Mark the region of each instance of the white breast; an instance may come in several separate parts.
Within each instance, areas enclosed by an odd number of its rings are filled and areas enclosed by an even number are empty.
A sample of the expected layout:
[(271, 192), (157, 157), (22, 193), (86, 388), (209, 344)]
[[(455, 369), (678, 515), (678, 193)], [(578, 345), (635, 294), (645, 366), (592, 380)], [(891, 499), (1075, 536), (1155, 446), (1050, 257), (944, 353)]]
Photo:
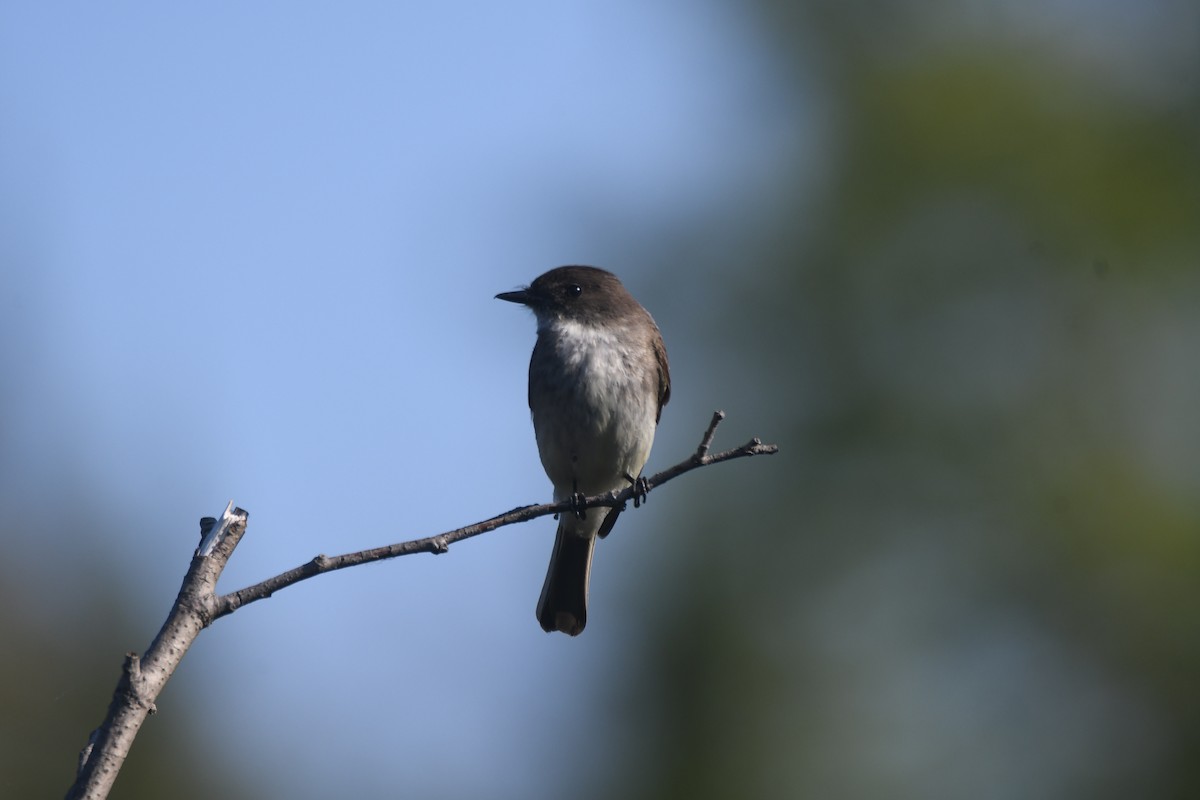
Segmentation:
[(548, 408), (533, 408), (535, 428), (544, 465), (556, 486), (556, 494), (574, 484), (587, 494), (626, 486), (625, 474), (637, 476), (647, 460), (655, 432), (657, 413), (657, 363), (647, 360), (648, 343), (628, 336), (628, 331), (597, 327), (573, 321), (553, 320), (540, 332), (551, 341), (565, 384)]

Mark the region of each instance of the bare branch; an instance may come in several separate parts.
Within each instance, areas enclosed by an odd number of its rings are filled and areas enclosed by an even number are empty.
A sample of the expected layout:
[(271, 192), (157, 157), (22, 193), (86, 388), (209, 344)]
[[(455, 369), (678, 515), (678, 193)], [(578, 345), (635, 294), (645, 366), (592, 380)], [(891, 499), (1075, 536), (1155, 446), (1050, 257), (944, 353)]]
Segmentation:
[[(581, 506), (570, 501), (520, 507), (484, 521), (433, 536), (331, 557), (319, 555), (306, 563), (261, 582), (224, 595), (215, 594), (216, 583), (245, 532), (249, 513), (229, 503), (221, 519), (205, 518), (201, 520), (202, 537), (177, 598), (163, 626), (143, 657), (128, 653), (105, 720), (92, 735), (80, 755), (76, 781), (67, 794), (67, 798), (106, 798), (143, 722), (155, 709), (155, 700), (197, 636), (215, 620), (309, 578), (340, 569), (416, 553), (445, 553), (451, 544), (509, 525), (553, 514), (573, 512)], [(685, 460), (627, 488), (586, 498), (581, 507), (624, 507), (641, 490), (648, 491), (692, 470), (737, 458), (776, 453), (779, 449), (756, 438), (739, 447), (710, 455), (708, 451), (724, 413), (716, 411), (696, 451)]]
[[(570, 500), (557, 503), (523, 506), (484, 521), (425, 538), (334, 556), (318, 555), (308, 562), (264, 581), (217, 598), (213, 619), (224, 616), (250, 603), (269, 597), (275, 592), (317, 575), (362, 564), (418, 553), (445, 553), (450, 545), (506, 525), (528, 521), (539, 517), (573, 511), (576, 507)], [(647, 479), (645, 483), (647, 491), (691, 470), (737, 458), (776, 453), (777, 445), (766, 445), (756, 438), (741, 446), (712, 455), (707, 454), (717, 426), (724, 417), (724, 412), (716, 411), (698, 449), (691, 457)], [(582, 507), (623, 507), (634, 495), (636, 486), (629, 486), (622, 490), (587, 497)]]
[[(509, 525), (576, 509), (569, 499), (558, 503), (523, 506), (490, 519), (433, 536), (342, 555), (319, 555), (306, 563), (246, 588), (218, 597), (213, 618), (217, 619), (253, 602), (265, 599), (280, 590), (323, 573), (417, 553), (444, 553), (455, 543)], [(648, 491), (692, 470), (736, 458), (767, 455), (779, 451), (779, 446), (762, 444), (759, 439), (752, 439), (742, 446), (709, 456), (707, 452), (720, 421), (725, 419), (725, 411), (716, 411), (695, 455), (645, 480)], [(584, 500), (583, 507), (622, 507), (634, 496), (635, 486), (628, 486), (621, 491), (595, 495)]]
[(68, 798), (106, 798), (147, 715), (154, 712), (157, 697), (202, 629), (212, 622), (211, 604), (218, 578), (245, 530), (248, 514), (230, 502), (220, 520), (207, 534), (194, 556), (177, 597), (164, 624), (142, 658), (133, 652), (126, 655), (121, 676), (113, 695), (106, 718), (93, 734), (80, 756), (76, 781), (67, 794)]

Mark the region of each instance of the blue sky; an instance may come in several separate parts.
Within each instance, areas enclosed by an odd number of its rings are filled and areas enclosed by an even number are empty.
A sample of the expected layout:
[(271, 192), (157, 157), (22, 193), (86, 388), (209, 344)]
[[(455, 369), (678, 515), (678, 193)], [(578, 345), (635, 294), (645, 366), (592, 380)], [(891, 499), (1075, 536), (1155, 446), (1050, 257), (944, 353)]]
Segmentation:
[[(662, 300), (687, 266), (643, 263), (644, 242), (770, 180), (778, 147), (792, 144), (799, 115), (772, 79), (773, 64), (749, 22), (721, 4), (602, 4), (13, 4), (0, 11), (1, 208), (6, 218), (8, 311), (29, 338), (14, 356), (22, 376), (7, 437), (23, 467), (10, 492), (81, 486), (123, 517), (121, 540), (17, 541), (14, 552), (33, 561), (69, 552), (83, 568), (107, 568), (130, 596), (141, 640), (111, 643), (112, 660), (147, 645), (179, 585), (201, 515), (218, 514), (230, 498), (251, 512), (250, 532), (226, 572), (223, 590), (257, 581), (321, 553), (343, 552), (449, 529), (549, 495), (525, 408), (525, 369), (534, 334), (530, 316), (492, 298), (561, 263), (593, 263), (618, 271), (666, 330), (679, 388), (700, 383), (685, 347), (673, 347), (669, 323), (690, 311)], [(396, 784), (517, 798), (558, 784), (539, 752), (600, 707), (588, 683), (626, 658), (619, 632), (621, 565), (637, 570), (632, 550), (603, 555), (593, 590), (597, 610), (585, 638), (546, 637), (532, 615), (553, 533), (550, 521), (485, 536), (439, 558), (415, 557), (317, 579), (222, 621), (202, 636), (160, 703), (165, 713), (198, 714), (235, 757), (296, 797), (323, 797), (351, 771), (367, 780), (363, 796), (386, 796)], [(693, 447), (713, 401), (676, 399), (650, 466), (664, 467)], [(670, 509), (653, 503), (631, 528), (651, 529)]]

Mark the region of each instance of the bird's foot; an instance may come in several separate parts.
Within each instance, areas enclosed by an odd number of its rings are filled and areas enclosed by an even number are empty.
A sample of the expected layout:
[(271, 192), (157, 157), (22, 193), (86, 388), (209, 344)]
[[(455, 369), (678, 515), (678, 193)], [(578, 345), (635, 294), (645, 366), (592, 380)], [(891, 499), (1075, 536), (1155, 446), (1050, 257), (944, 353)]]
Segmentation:
[(649, 482), (644, 476), (639, 475), (636, 479), (627, 473), (624, 476), (630, 483), (633, 489), (632, 494), (635, 509), (646, 501), (650, 488)]
[(578, 519), (583, 520), (586, 518), (586, 497), (582, 492), (574, 491), (570, 499), (571, 507), (571, 511)]

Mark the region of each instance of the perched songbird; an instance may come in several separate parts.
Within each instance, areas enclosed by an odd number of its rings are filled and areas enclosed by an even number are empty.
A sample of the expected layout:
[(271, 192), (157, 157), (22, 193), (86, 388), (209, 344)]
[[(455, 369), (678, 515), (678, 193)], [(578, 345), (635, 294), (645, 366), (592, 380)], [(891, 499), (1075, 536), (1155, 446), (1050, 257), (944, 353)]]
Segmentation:
[[(594, 267), (563, 266), (544, 273), (523, 290), (498, 294), (496, 298), (529, 306), (537, 319), (537, 338), (530, 362), (528, 396), (541, 462), (554, 487), (555, 502), (629, 487), (639, 476), (649, 456), (661, 411), (671, 395), (667, 355), (660, 331), (649, 313), (635, 300), (612, 273)], [(596, 538), (607, 535), (620, 513), (618, 509), (594, 508), (560, 515), (554, 550), (536, 611), (543, 630), (578, 635), (586, 625), (589, 577)]]

